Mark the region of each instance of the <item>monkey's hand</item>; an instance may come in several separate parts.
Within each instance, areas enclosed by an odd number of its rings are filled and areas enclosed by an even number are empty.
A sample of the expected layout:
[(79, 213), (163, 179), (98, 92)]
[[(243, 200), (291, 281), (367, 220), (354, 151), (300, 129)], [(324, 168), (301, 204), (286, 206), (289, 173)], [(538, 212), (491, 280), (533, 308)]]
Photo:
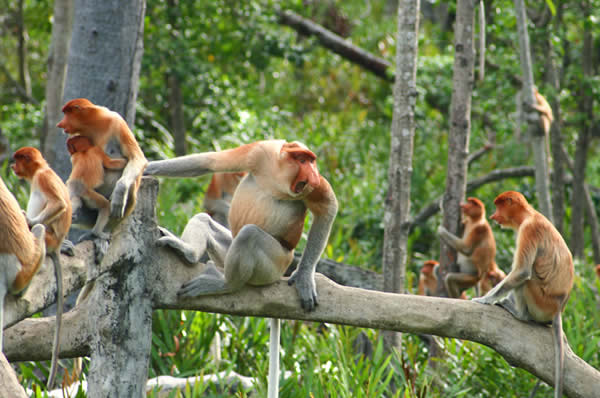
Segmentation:
[(299, 266), (292, 274), (288, 281), (288, 285), (295, 284), (301, 303), (301, 307), (307, 311), (313, 311), (318, 304), (316, 286), (314, 279), (314, 273), (304, 270)]
[(119, 219), (123, 218), (125, 211), (126, 203), (126, 199), (129, 194), (129, 187), (123, 180), (119, 180), (116, 184), (111, 197), (111, 216)]

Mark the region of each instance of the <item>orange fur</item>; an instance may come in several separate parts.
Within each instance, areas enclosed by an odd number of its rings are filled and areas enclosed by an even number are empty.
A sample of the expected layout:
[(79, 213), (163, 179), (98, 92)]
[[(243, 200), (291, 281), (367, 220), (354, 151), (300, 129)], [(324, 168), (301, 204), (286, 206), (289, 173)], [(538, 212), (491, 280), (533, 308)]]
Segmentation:
[(550, 127), (554, 119), (553, 116), (553, 112), (551, 107), (543, 95), (540, 94), (536, 88), (534, 88), (534, 93), (537, 103), (534, 107), (540, 114), (540, 120), (541, 126), (545, 133), (548, 134), (550, 130)]
[(506, 280), (510, 282), (518, 273), (530, 272), (530, 278), (525, 281), (524, 288), (524, 294), (528, 301), (532, 318), (539, 322), (550, 322), (557, 313), (561, 312), (569, 296), (573, 283), (574, 272), (572, 256), (564, 240), (550, 221), (530, 205), (522, 194), (512, 191), (501, 193), (495, 200), (496, 212), (490, 217), (502, 225), (517, 230), (517, 245), (514, 256), (513, 266)]
[[(36, 217), (43, 211), (48, 210), (48, 216), (39, 222), (44, 224), (46, 228), (46, 249), (50, 252), (59, 249), (69, 230), (71, 223), (72, 210), (68, 190), (60, 178), (50, 167), (37, 149), (30, 147), (23, 147), (14, 153), (13, 158), (15, 162), (12, 167), (16, 175), (29, 181), (31, 185), (30, 203), (28, 207), (28, 217), (32, 218)], [(36, 201), (34, 214), (30, 214), (32, 201)]]
[(128, 161), (123, 171), (123, 175), (119, 181), (127, 186), (127, 196), (123, 212), (118, 214), (122, 217), (127, 216), (134, 209), (142, 173), (147, 163), (144, 155), (133, 134), (125, 121), (119, 114), (104, 107), (95, 105), (85, 98), (79, 98), (67, 102), (62, 109), (65, 117), (56, 125), (70, 135), (78, 135), (88, 137), (92, 142), (93, 146), (98, 147), (105, 153), (107, 146), (113, 138), (117, 140), (122, 154)]
[(507, 275), (499, 268), (495, 262), (494, 262), (491, 269), (487, 272), (479, 282), (480, 294), (484, 295), (488, 292), (495, 286), (503, 280)]
[(598, 277), (599, 279), (600, 277), (600, 264), (598, 265), (596, 265), (595, 270), (596, 274)]
[(32, 234), (29, 230), (26, 219), (17, 202), (13, 195), (7, 188), (2, 179), (0, 179), (0, 253), (7, 254), (14, 254), (19, 261), (21, 268), (17, 275), (15, 280), (9, 288), (12, 293), (17, 293), (23, 290), (30, 282), (33, 277), (37, 272), (43, 261), (45, 254), (45, 247), (43, 242), (37, 242)]
[(496, 243), (490, 226), (485, 217), (485, 205), (478, 199), (470, 196), (465, 203), (461, 204), (461, 212), (464, 231), (461, 240), (442, 227), (438, 231), (441, 238), (458, 252), (457, 264), (459, 268), (458, 272), (451, 272), (447, 274), (444, 282), (449, 296), (455, 298), (460, 297), (465, 290), (476, 285), (495, 265)]
[(432, 260), (426, 260), (423, 265), (420, 272), (418, 288), (418, 294), (421, 295), (433, 296), (436, 290), (437, 286), (437, 281), (436, 270), (439, 265), (438, 261)]

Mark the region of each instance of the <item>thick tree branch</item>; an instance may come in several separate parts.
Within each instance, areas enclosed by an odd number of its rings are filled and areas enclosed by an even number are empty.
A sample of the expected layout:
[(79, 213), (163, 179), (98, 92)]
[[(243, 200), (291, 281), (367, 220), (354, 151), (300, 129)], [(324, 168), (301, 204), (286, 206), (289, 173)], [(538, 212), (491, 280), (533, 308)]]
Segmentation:
[(349, 61), (361, 66), (384, 80), (391, 82), (394, 80), (392, 66), (389, 62), (370, 53), (362, 49), (323, 27), (289, 10), (278, 12), (280, 23), (291, 27), (300, 33), (309, 36), (316, 36), (322, 46), (341, 56)]

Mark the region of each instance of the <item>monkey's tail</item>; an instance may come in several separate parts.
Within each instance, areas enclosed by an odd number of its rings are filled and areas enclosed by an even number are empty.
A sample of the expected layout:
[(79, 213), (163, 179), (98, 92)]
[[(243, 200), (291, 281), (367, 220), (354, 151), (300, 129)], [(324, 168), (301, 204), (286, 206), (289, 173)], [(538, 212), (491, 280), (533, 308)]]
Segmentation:
[(555, 350), (555, 389), (554, 398), (561, 398), (563, 390), (564, 360), (564, 348), (562, 328), (562, 321), (561, 314), (562, 313), (558, 312), (553, 321), (553, 335)]
[(268, 398), (277, 398), (279, 391), (279, 356), (280, 334), (280, 319), (276, 318), (271, 318), (270, 323), (271, 327), (270, 331), (269, 350), (269, 366), (268, 389)]
[(53, 261), (57, 286), (56, 315), (56, 321), (54, 338), (52, 351), (51, 368), (47, 383), (47, 388), (49, 389), (53, 386), (57, 372), (58, 362), (58, 356), (60, 348), (60, 334), (62, 322), (63, 306), (63, 289), (62, 268), (59, 256), (55, 250), (49, 254)]

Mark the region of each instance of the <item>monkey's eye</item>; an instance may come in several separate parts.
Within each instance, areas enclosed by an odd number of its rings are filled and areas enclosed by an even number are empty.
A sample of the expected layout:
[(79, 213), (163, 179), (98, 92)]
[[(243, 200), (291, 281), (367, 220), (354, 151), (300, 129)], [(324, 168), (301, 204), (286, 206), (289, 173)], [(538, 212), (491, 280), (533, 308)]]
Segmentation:
[(298, 160), (300, 161), (299, 162), (303, 164), (306, 162), (306, 159), (302, 158)]

